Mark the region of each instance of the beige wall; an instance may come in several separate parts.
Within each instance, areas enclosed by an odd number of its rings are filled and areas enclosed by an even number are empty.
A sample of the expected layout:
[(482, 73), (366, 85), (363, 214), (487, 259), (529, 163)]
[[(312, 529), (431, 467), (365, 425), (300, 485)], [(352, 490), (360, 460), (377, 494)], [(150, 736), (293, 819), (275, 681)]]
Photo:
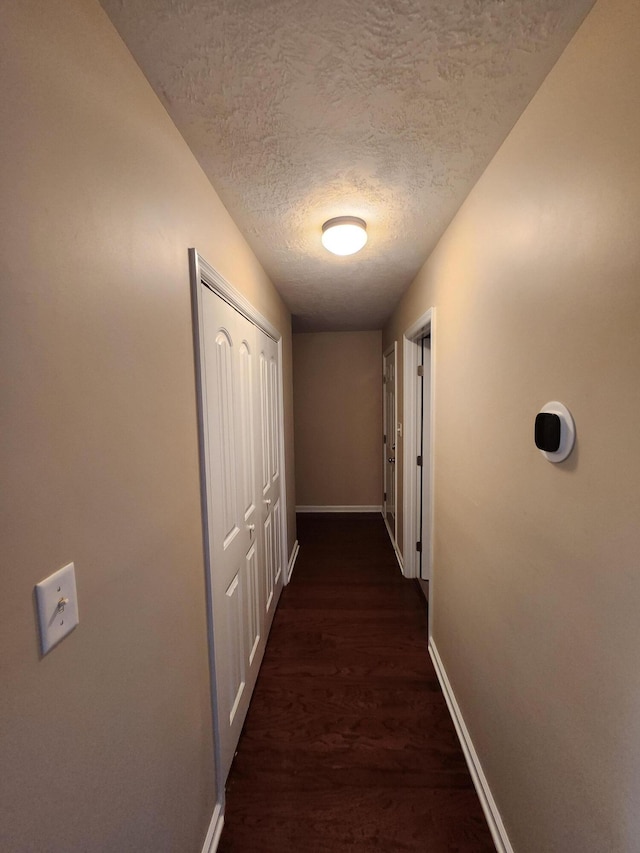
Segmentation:
[[(196, 411), (187, 249), (193, 245), (285, 335), (289, 491), (293, 508), (290, 316), (98, 4), (92, 0), (1, 0), (2, 96), (0, 146), (0, 255), (2, 287), (0, 343), (1, 394), (2, 580), (0, 731), (0, 849), (4, 851), (200, 851), (215, 801), (200, 514)], [(70, 561), (75, 561), (81, 625), (43, 660), (39, 659), (32, 598), (33, 584)]]
[(296, 494), (298, 506), (380, 506), (382, 495), (382, 356), (380, 331), (362, 332), (308, 333), (293, 335), (293, 364), (296, 477)]
[[(640, 5), (634, 0), (603, 0), (596, 5), (460, 211), (400, 305), (383, 337), (386, 346), (429, 306), (437, 306), (435, 545), (433, 634), (516, 853), (633, 853), (640, 844), (640, 669), (638, 665), (640, 596), (640, 454), (638, 447), (640, 412)], [(577, 425), (577, 448), (565, 463), (553, 466), (533, 446), (533, 417), (544, 403), (558, 399), (570, 407)]]

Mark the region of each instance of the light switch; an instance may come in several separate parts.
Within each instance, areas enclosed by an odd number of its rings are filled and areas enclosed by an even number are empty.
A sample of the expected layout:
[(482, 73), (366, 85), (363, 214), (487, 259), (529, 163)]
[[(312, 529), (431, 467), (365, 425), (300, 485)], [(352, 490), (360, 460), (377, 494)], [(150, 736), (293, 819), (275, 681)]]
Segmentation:
[(74, 563), (70, 563), (35, 586), (40, 633), (42, 654), (45, 654), (75, 627), (79, 623)]

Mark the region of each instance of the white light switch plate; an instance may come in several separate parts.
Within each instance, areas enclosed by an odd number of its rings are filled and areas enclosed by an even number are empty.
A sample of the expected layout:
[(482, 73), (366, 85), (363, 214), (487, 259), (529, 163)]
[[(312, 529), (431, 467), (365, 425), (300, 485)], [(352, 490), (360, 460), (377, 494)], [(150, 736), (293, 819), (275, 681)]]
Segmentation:
[(35, 586), (42, 652), (43, 656), (79, 623), (74, 563), (70, 563)]

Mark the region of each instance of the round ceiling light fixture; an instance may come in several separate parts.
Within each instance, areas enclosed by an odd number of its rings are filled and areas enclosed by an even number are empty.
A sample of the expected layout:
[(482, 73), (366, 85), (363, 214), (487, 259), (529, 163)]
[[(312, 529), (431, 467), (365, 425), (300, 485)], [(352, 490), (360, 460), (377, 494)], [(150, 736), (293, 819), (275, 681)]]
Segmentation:
[(322, 244), (329, 251), (336, 255), (345, 256), (353, 254), (362, 249), (367, 241), (366, 222), (360, 218), (349, 216), (341, 216), (326, 221), (322, 227)]

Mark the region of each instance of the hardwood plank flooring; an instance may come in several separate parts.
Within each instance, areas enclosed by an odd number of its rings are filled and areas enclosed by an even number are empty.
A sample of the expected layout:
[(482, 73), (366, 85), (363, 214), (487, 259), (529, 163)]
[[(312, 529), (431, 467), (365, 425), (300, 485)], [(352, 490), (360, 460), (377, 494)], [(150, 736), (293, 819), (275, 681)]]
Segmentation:
[(291, 584), (283, 591), (258, 682), (228, 781), (224, 828), (219, 853), (318, 853), (416, 851), (427, 853), (494, 853), (494, 847), (427, 650), (426, 601), (415, 583), (402, 578), (381, 517), (369, 515), (302, 515), (298, 517), (299, 555)]

